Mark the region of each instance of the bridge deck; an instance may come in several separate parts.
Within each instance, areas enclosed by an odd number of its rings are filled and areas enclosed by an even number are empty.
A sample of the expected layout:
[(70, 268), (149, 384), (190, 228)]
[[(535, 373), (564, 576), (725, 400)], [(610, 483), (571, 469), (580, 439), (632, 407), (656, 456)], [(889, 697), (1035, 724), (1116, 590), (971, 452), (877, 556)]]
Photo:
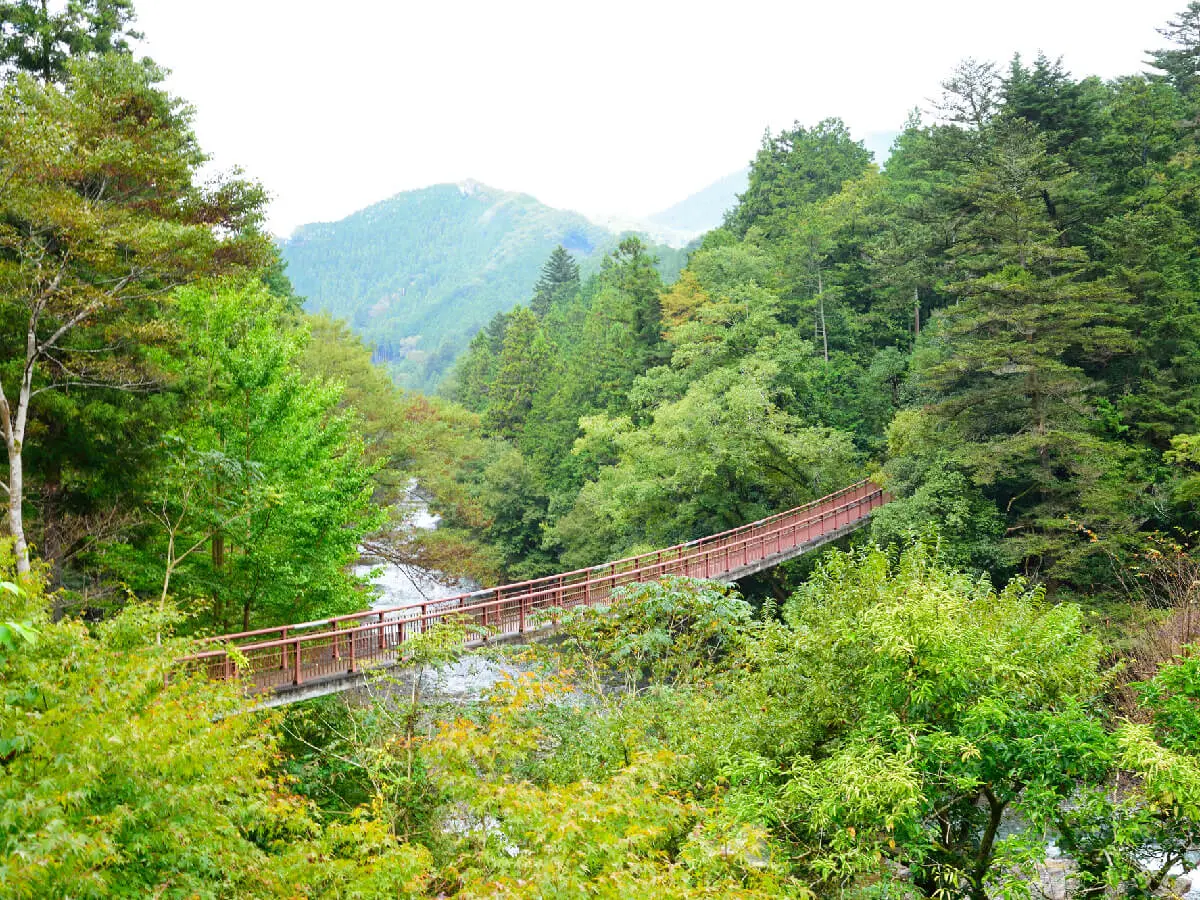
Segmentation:
[(672, 575), (729, 580), (741, 578), (800, 555), (860, 527), (889, 498), (875, 485), (865, 480), (812, 503), (712, 536), (595, 567), (428, 602), (367, 611), (318, 621), (238, 633), (206, 639), (217, 646), (181, 660), (189, 669), (203, 671), (213, 679), (244, 678), (253, 692), (272, 694), (265, 706), (349, 688), (361, 682), (364, 669), (403, 663), (405, 642), (448, 617), (462, 617), (486, 630), (490, 640), (517, 638), (541, 627), (561, 609), (604, 603), (619, 587)]

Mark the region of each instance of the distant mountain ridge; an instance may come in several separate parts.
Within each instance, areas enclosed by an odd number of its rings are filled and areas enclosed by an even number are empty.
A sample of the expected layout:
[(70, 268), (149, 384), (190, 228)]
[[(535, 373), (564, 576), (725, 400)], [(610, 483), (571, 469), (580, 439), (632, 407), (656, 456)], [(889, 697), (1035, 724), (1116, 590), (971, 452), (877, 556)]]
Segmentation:
[(746, 167), (717, 181), (670, 207), (646, 218), (648, 222), (683, 232), (701, 234), (721, 225), (724, 220), (724, 214), (736, 204), (738, 196), (747, 190), (750, 169)]

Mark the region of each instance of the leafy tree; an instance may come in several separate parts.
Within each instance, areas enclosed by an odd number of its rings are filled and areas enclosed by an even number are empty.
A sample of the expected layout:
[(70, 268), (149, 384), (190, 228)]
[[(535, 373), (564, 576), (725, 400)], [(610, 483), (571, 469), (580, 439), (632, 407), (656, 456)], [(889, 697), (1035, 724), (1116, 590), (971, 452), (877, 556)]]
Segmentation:
[(489, 699), (487, 722), (480, 724), (465, 716), (443, 724), (430, 750), (452, 798), (467, 811), (467, 822), (450, 870), (460, 874), (464, 895), (526, 897), (598, 895), (616, 897), (646, 895), (683, 900), (705, 897), (761, 898), (806, 896), (806, 888), (759, 854), (769, 855), (761, 830), (732, 827), (707, 815), (698, 823), (699, 810), (683, 792), (668, 787), (677, 781), (681, 761), (676, 753), (648, 751), (631, 756), (622, 767), (598, 777), (556, 782), (523, 778), (525, 758), (547, 737), (546, 720), (552, 721), (568, 684), (526, 677), (500, 684)]
[(558, 651), (570, 660), (581, 659), (584, 666), (623, 675), (628, 689), (651, 677), (658, 683), (689, 683), (711, 678), (716, 669), (736, 664), (752, 628), (752, 608), (727, 585), (670, 575), (658, 581), (630, 585), (617, 590), (606, 605), (571, 609), (559, 618), (559, 627), (564, 637)]
[(757, 360), (740, 368), (720, 368), (693, 382), (682, 399), (659, 407), (647, 427), (634, 430), (628, 420), (609, 421), (601, 417), (584, 421), (585, 434), (576, 451), (585, 453), (593, 440), (613, 440), (620, 461), (603, 469), (583, 488), (573, 509), (555, 525), (555, 536), (567, 547), (564, 558), (569, 566), (598, 563), (597, 545), (623, 550), (647, 549), (720, 531), (822, 495), (852, 479), (858, 457), (846, 434), (825, 427), (807, 426), (775, 405), (771, 383), (779, 371), (772, 362)]
[(7, 449), (8, 526), (17, 543), (18, 564), (23, 573), (29, 566), (23, 512), (26, 490), (24, 469), (28, 425), (42, 394), (70, 387), (146, 388), (154, 383), (153, 374), (140, 364), (138, 348), (158, 338), (159, 298), (171, 285), (263, 262), (269, 244), (256, 230), (264, 197), (260, 187), (235, 179), (211, 188), (198, 186), (195, 174), (204, 160), (190, 131), (190, 111), (157, 87), (161, 71), (112, 54), (94, 62), (77, 63), (65, 90), (21, 77), (5, 88), (0, 104), (0, 164), (5, 172), (0, 198), (0, 314), (19, 338), (19, 350), (9, 356), (0, 376), (0, 423)]
[[(278, 750), (268, 717), (246, 712), (234, 686), (188, 676), (174, 661), (189, 648), (179, 639), (154, 640), (180, 618), (171, 608), (133, 605), (92, 632), (70, 618), (53, 623), (37, 576), (21, 576), (22, 597), (0, 590), (0, 618), (33, 615), (40, 640), (0, 657), (4, 691), (0, 704), (0, 869), (6, 893), (17, 897), (71, 896), (85, 898), (163, 894), (265, 898), (303, 894), (334, 896), (418, 895), (432, 861), (425, 849), (402, 844), (379, 819), (363, 813), (323, 826), (309, 804), (269, 773)], [(0, 577), (11, 578), (16, 561), (7, 547), (0, 549)]]
[(372, 466), (366, 463), (356, 414), (339, 408), (341, 386), (303, 378), (296, 365), (306, 334), (288, 321), (287, 305), (253, 282), (238, 288), (187, 287), (176, 294), (174, 315), (190, 351), (177, 387), (193, 401), (185, 417), (164, 440), (164, 465), (147, 473), (152, 485), (147, 491), (147, 519), (155, 526), (123, 542), (110, 542), (100, 559), (131, 587), (165, 597), (170, 593), (205, 611), (208, 623), (225, 630), (235, 615), (244, 629), (253, 622), (279, 622), (356, 609), (363, 602), (344, 568), (357, 557), (359, 540), (382, 522), (370, 503)]
[(132, 0), (69, 0), (62, 9), (52, 10), (49, 0), (9, 0), (0, 6), (0, 70), (24, 71), (40, 77), (45, 84), (68, 79), (70, 59), (114, 53), (129, 54), (129, 40), (139, 40), (143, 36), (129, 27), (135, 17)]
[(1006, 571), (1006, 564), (999, 546), (1005, 528), (999, 510), (975, 483), (969, 466), (954, 452), (964, 441), (954, 423), (915, 408), (898, 411), (887, 429), (889, 461), (885, 464), (880, 481), (898, 498), (873, 514), (871, 535), (880, 546), (904, 546), (936, 526), (942, 559), (963, 568), (994, 572)]

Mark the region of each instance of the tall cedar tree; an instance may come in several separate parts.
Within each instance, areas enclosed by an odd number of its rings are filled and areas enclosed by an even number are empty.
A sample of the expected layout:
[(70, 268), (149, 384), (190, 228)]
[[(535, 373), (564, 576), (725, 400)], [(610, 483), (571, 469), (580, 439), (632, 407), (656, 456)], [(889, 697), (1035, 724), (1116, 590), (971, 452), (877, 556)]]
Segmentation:
[(580, 289), (580, 277), (578, 264), (560, 244), (554, 250), (543, 267), (540, 277), (535, 286), (530, 308), (538, 318), (543, 318), (550, 309), (570, 299)]
[(497, 364), (497, 370), (485, 416), (485, 423), (493, 433), (510, 438), (518, 436), (523, 428), (535, 395), (547, 374), (547, 368), (551, 360), (551, 351), (534, 314), (524, 307), (518, 307), (511, 315)]
[(1046, 150), (1042, 139), (1024, 122), (1000, 125), (987, 161), (961, 184), (962, 207), (971, 214), (955, 252), (960, 281), (950, 286), (960, 301), (945, 312), (935, 343), (937, 358), (919, 369), (920, 383), (936, 397), (932, 411), (955, 422), (969, 443), (962, 451), (979, 482), (987, 485), (1008, 517), (1016, 560), (1033, 569), (1052, 571), (1067, 553), (1072, 531), (1062, 517), (1079, 508), (1080, 498), (1113, 467), (1120, 456), (1088, 427), (1092, 384), (1088, 371), (1130, 348), (1130, 337), (1120, 324), (1126, 298), (1117, 287), (1091, 276), (1089, 261), (1080, 248), (1064, 246), (1047, 210), (1070, 176)]

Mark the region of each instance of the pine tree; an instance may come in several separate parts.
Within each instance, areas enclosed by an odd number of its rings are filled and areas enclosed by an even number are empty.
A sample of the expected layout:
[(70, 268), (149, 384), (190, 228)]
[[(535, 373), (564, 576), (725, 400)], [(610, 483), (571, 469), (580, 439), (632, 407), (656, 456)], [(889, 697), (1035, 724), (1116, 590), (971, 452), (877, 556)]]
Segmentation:
[(1190, 95), (1200, 84), (1200, 0), (1192, 0), (1186, 9), (1182, 12), (1164, 28), (1159, 29), (1159, 33), (1170, 40), (1173, 46), (1150, 52), (1150, 64), (1165, 73), (1165, 78), (1173, 83), (1183, 95)]
[(493, 433), (510, 438), (519, 436), (532, 406), (534, 396), (547, 376), (552, 353), (535, 315), (526, 308), (518, 307), (511, 315), (498, 361), (495, 379), (491, 387), (484, 422)]
[(580, 286), (579, 268), (572, 256), (560, 245), (553, 251), (542, 269), (540, 277), (535, 286), (530, 308), (538, 318), (542, 318), (555, 306), (561, 305), (578, 291)]
[(963, 207), (972, 211), (955, 252), (959, 282), (949, 285), (959, 302), (944, 312), (930, 355), (919, 361), (919, 384), (931, 394), (933, 415), (951, 421), (966, 442), (959, 452), (976, 479), (1008, 514), (1011, 558), (1028, 568), (1063, 573), (1072, 555), (1072, 529), (1062, 518), (1068, 514), (1085, 517), (1094, 528), (1120, 531), (1129, 527), (1133, 509), (1106, 488), (1109, 477), (1120, 471), (1122, 452), (1091, 427), (1092, 370), (1132, 347), (1130, 337), (1121, 325), (1125, 295), (1106, 281), (1089, 276), (1089, 260), (1081, 248), (1061, 245), (1059, 232), (1049, 216), (1047, 200), (1064, 192), (1071, 173), (1046, 152), (1044, 142), (1026, 122), (1002, 125), (986, 163), (965, 179), (960, 188)]

